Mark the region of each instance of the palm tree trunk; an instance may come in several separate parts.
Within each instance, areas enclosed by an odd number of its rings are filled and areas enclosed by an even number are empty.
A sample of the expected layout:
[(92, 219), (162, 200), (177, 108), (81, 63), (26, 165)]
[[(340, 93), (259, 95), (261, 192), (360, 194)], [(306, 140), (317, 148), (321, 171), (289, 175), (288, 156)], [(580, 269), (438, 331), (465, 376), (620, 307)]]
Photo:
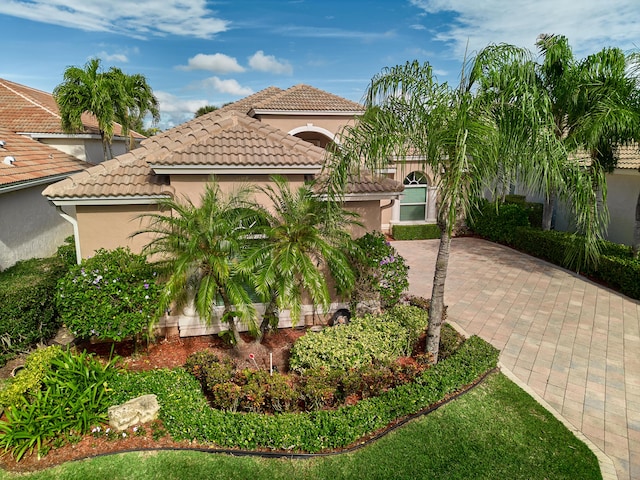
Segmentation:
[(240, 335), (235, 322), (235, 317), (233, 307), (229, 299), (226, 295), (222, 289), (218, 292), (222, 298), (224, 306), (224, 310), (222, 320), (227, 322), (229, 330), (233, 336), (234, 341), (234, 345), (239, 346), (237, 345), (245, 344)]
[(438, 360), (438, 356), (442, 321), (444, 309), (444, 291), (448, 265), (451, 241), (451, 234), (445, 224), (441, 226), (442, 232), (436, 261), (433, 285), (429, 310), (429, 319), (427, 331), (426, 350), (432, 356), (431, 361), (434, 365)]
[(275, 313), (276, 299), (277, 298), (273, 297), (266, 307), (260, 326), (258, 333), (255, 339), (255, 343), (260, 344), (265, 336), (267, 329), (274, 323), (275, 317)]
[(552, 226), (552, 221), (553, 213), (555, 208), (556, 198), (554, 194), (550, 193), (543, 203), (542, 229), (546, 231), (551, 230)]
[(633, 252), (634, 258), (640, 258), (640, 194), (639, 192), (636, 205), (635, 214), (634, 234), (633, 241)]

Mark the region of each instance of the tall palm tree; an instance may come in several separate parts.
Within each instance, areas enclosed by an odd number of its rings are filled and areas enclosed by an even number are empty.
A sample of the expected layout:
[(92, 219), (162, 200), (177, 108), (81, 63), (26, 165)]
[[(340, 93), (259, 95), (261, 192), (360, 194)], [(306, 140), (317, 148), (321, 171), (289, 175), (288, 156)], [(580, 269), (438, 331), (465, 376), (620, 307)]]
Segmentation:
[(86, 112), (94, 116), (97, 121), (103, 148), (103, 154), (105, 159), (111, 158), (110, 143), (113, 136), (113, 126), (118, 99), (114, 100), (114, 84), (111, 78), (101, 71), (100, 64), (100, 59), (95, 58), (88, 61), (83, 68), (72, 66), (67, 68), (64, 73), (63, 82), (54, 88), (53, 94), (60, 111), (62, 128), (65, 132), (74, 133), (81, 132), (85, 129), (82, 120), (82, 114)]
[[(72, 66), (65, 70), (63, 82), (54, 89), (53, 95), (60, 110), (63, 131), (74, 133), (83, 131), (82, 114), (86, 112), (94, 116), (97, 120), (103, 147), (104, 160), (112, 158), (111, 147), (114, 122), (119, 122), (122, 127), (122, 134), (126, 136), (137, 127), (142, 126), (142, 119), (150, 113), (155, 123), (159, 120), (158, 102), (144, 76), (138, 74), (128, 75), (113, 66), (106, 72), (101, 70), (100, 59), (95, 58), (86, 63), (84, 69)], [(133, 148), (134, 142), (133, 135), (130, 135), (129, 148)]]
[(310, 185), (303, 185), (292, 192), (286, 179), (278, 176), (272, 178), (276, 187), (269, 185), (259, 188), (269, 199), (273, 210), (267, 214), (268, 222), (262, 230), (263, 237), (256, 241), (255, 247), (242, 264), (246, 274), (253, 275), (255, 289), (267, 305), (257, 340), (259, 342), (270, 325), (277, 325), (276, 310), (290, 309), (291, 317), (294, 322), (299, 318), (305, 294), (314, 306), (319, 306), (324, 312), (328, 311), (331, 299), (327, 276), (329, 274), (339, 295), (348, 295), (355, 282), (355, 275), (347, 255), (357, 249), (348, 231), (349, 226), (357, 224), (356, 215), (331, 202), (319, 199)]
[[(564, 194), (573, 195), (573, 205), (580, 213), (591, 208), (592, 197), (570, 194), (568, 184), (581, 185), (585, 182), (578, 168), (563, 160), (563, 147), (549, 126), (553, 124), (549, 108), (539, 109), (544, 100), (539, 88), (524, 88), (514, 79), (531, 74), (530, 69), (512, 61), (510, 71), (491, 69), (493, 81), (500, 89), (477, 89), (478, 72), (483, 70), (473, 61), (463, 69), (462, 79), (457, 88), (438, 82), (430, 65), (413, 62), (387, 69), (373, 78), (367, 92), (365, 102), (368, 111), (355, 126), (346, 129), (342, 137), (342, 146), (330, 164), (334, 186), (332, 190), (338, 194), (344, 186), (345, 172), (365, 166), (374, 171), (385, 167), (390, 161), (401, 162), (410, 155), (414, 159), (419, 159), (434, 175), (439, 192), (437, 218), (442, 231), (436, 263), (429, 315), (426, 349), (432, 356), (432, 361), (437, 362), (444, 301), (444, 293), (452, 233), (456, 222), (470, 213), (474, 200), (500, 176), (515, 177), (519, 175), (532, 187), (543, 188), (548, 180)], [(565, 170), (573, 172), (573, 182), (560, 181), (567, 176)], [(549, 175), (541, 175), (543, 169), (550, 171)], [(589, 230), (589, 234), (597, 236), (597, 231)], [(595, 243), (587, 241), (586, 246), (590, 247)]]
[(159, 257), (159, 262), (168, 276), (160, 306), (161, 312), (173, 305), (178, 309), (192, 304), (202, 320), (210, 324), (214, 317), (213, 306), (220, 303), (225, 307), (221, 319), (228, 323), (231, 340), (237, 345), (243, 343), (236, 326), (236, 318), (247, 325), (250, 332), (255, 333), (257, 329), (256, 313), (250, 293), (250, 278), (238, 267), (253, 235), (252, 227), (260, 223), (260, 211), (249, 198), (252, 192), (247, 186), (226, 195), (222, 193), (218, 184), (212, 181), (206, 187), (198, 206), (189, 200), (164, 199), (159, 203), (162, 213), (141, 215), (142, 219), (148, 222), (148, 227), (133, 234), (151, 234), (151, 240), (144, 249), (146, 253)]
[(151, 115), (153, 124), (157, 124), (160, 118), (158, 101), (143, 75), (139, 74), (126, 75), (119, 68), (112, 67), (108, 73), (114, 83), (114, 88), (123, 101), (117, 103), (116, 119), (122, 126), (122, 133), (124, 136), (129, 135), (129, 150), (135, 148), (135, 143), (133, 131), (138, 131), (137, 128), (142, 127), (144, 118), (149, 114)]

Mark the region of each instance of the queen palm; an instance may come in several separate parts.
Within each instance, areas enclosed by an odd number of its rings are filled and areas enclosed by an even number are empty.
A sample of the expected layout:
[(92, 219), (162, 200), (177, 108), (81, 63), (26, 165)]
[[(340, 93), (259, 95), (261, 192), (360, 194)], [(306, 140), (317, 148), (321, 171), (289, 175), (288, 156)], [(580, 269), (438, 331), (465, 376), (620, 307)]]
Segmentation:
[(290, 309), (291, 317), (294, 322), (300, 317), (302, 305), (306, 294), (311, 303), (325, 312), (329, 309), (331, 298), (327, 275), (331, 277), (338, 295), (347, 295), (354, 286), (355, 275), (350, 263), (348, 254), (353, 254), (356, 248), (349, 233), (349, 226), (357, 224), (354, 214), (346, 211), (339, 205), (318, 198), (310, 185), (303, 185), (292, 192), (285, 178), (277, 176), (273, 178), (275, 188), (270, 185), (260, 187), (260, 191), (268, 197), (272, 210), (267, 213), (268, 222), (262, 230), (263, 237), (257, 240), (255, 246), (243, 263), (244, 274), (252, 275), (255, 289), (266, 305), (265, 312), (257, 341), (259, 342), (270, 325), (278, 325), (275, 310)]
[(146, 228), (133, 234), (151, 234), (151, 240), (143, 251), (158, 258), (159, 262), (168, 277), (160, 304), (161, 312), (172, 306), (177, 309), (193, 305), (200, 318), (210, 325), (214, 317), (214, 305), (220, 303), (225, 307), (220, 320), (228, 323), (231, 339), (236, 345), (243, 343), (236, 324), (236, 319), (246, 324), (250, 332), (255, 333), (257, 329), (256, 313), (250, 293), (250, 278), (238, 267), (252, 235), (252, 227), (260, 223), (260, 210), (249, 200), (252, 190), (245, 187), (225, 195), (216, 182), (208, 183), (198, 206), (189, 200), (163, 199), (159, 205), (163, 213), (142, 215), (142, 219), (148, 223)]
[[(366, 113), (356, 125), (345, 130), (342, 137), (342, 149), (338, 151), (330, 165), (335, 192), (340, 193), (347, 171), (364, 166), (374, 171), (385, 167), (390, 161), (401, 162), (409, 156), (422, 162), (424, 168), (432, 171), (438, 190), (437, 220), (442, 231), (436, 263), (429, 315), (426, 349), (432, 356), (432, 361), (437, 362), (444, 298), (444, 293), (452, 233), (457, 221), (470, 213), (474, 200), (501, 177), (515, 178), (518, 174), (532, 187), (544, 189), (546, 180), (563, 193), (572, 196), (573, 206), (580, 212), (590, 210), (593, 197), (572, 193), (569, 188), (583, 185), (585, 181), (578, 168), (563, 160), (563, 147), (549, 126), (553, 124), (549, 108), (539, 109), (545, 100), (538, 88), (524, 88), (514, 79), (532, 72), (517, 62), (509, 62), (510, 71), (491, 69), (492, 81), (502, 88), (476, 89), (476, 83), (482, 70), (477, 61), (470, 64), (457, 88), (438, 82), (430, 65), (414, 62), (386, 69), (371, 80), (365, 99)], [(586, 222), (590, 235), (597, 235), (597, 230), (591, 230), (592, 223)], [(595, 242), (587, 242), (586, 246), (591, 247)], [(542, 175), (543, 169), (551, 173)]]

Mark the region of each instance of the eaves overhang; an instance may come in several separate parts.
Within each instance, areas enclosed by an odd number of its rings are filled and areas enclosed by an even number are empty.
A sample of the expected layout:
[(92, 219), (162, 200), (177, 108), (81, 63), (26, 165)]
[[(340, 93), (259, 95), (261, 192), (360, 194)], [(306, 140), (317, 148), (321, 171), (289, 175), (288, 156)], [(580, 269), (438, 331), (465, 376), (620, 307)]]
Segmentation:
[(168, 194), (163, 195), (151, 195), (129, 196), (115, 196), (85, 197), (47, 197), (55, 206), (97, 206), (120, 205), (134, 205), (155, 204), (164, 199), (173, 197)]
[(11, 183), (3, 185), (0, 185), (0, 194), (24, 189), (36, 186), (50, 184), (57, 182), (66, 178), (75, 173), (82, 171), (82, 169), (76, 171), (44, 177), (36, 179), (30, 180)]
[(317, 174), (322, 170), (322, 166), (318, 165), (309, 165), (275, 166), (270, 165), (236, 166), (204, 165), (165, 165), (149, 164), (150, 168), (158, 175), (228, 175), (232, 174), (237, 175), (253, 175), (276, 174), (284, 175), (289, 174)]

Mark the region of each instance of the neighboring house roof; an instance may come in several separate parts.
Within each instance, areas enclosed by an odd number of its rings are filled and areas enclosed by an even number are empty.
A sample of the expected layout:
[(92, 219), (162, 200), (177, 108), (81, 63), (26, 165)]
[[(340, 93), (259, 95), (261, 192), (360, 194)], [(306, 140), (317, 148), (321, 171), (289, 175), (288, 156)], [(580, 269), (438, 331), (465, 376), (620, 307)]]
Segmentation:
[[(0, 192), (19, 189), (36, 184), (49, 183), (59, 180), (64, 176), (83, 170), (89, 164), (54, 148), (27, 137), (15, 133), (4, 127), (0, 127), (0, 141), (4, 142), (4, 146), (0, 147)], [(8, 160), (4, 162), (7, 157), (15, 159), (13, 163)]]
[[(35, 134), (51, 134), (70, 135), (62, 130), (59, 109), (52, 94), (6, 80), (0, 78), (0, 125), (16, 133)], [(94, 116), (85, 113), (81, 116), (85, 131), (79, 133), (100, 135), (97, 121)], [(114, 123), (114, 135), (122, 135), (122, 129), (120, 124)], [(135, 138), (145, 138), (140, 134), (133, 132)]]

